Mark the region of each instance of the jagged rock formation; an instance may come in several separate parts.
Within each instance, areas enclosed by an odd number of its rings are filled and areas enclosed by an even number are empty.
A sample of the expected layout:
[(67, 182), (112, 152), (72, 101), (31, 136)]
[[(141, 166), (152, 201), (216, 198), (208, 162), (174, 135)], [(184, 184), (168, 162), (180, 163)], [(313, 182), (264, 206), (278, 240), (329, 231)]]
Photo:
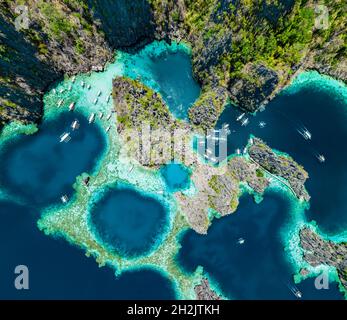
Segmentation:
[(312, 230), (306, 227), (300, 230), (300, 244), (304, 251), (304, 260), (314, 267), (318, 266), (322, 264), (331, 266), (335, 267), (338, 273), (339, 278), (342, 284), (347, 291), (347, 243), (337, 243), (330, 241), (324, 240)]
[(119, 0), (115, 1), (109, 0), (87, 0), (89, 8), (92, 8), (92, 15), (100, 29), (105, 33), (105, 37), (111, 48), (134, 49), (152, 41), (155, 39), (155, 24), (152, 11), (149, 2), (145, 0)]
[[(272, 99), (298, 72), (308, 69), (314, 69), (347, 82), (346, 47), (347, 15), (344, 0), (327, 0), (319, 4), (313, 0), (284, 0), (274, 1), (256, 0), (252, 1), (242, 0), (204, 0), (188, 1), (151, 0), (157, 25), (157, 33), (161, 36), (165, 35), (171, 39), (183, 39), (192, 43), (193, 71), (198, 81), (212, 91), (219, 87), (227, 89), (230, 99), (244, 110), (252, 112)], [(328, 25), (320, 22), (324, 17), (324, 9), (320, 6), (325, 4), (329, 15)], [(210, 108), (204, 109), (210, 114)]]
[[(0, 18), (2, 25), (0, 39), (0, 59), (2, 67), (0, 77), (1, 109), (0, 118), (3, 123), (15, 118), (28, 122), (37, 121), (42, 114), (41, 91), (65, 73), (69, 74), (102, 69), (106, 61), (112, 58), (112, 50), (119, 48), (136, 48), (152, 40), (185, 41), (191, 44), (193, 72), (195, 77), (203, 87), (203, 93), (190, 112), (191, 123), (203, 129), (213, 127), (229, 98), (244, 110), (252, 112), (272, 99), (298, 72), (308, 69), (314, 69), (342, 80), (347, 81), (346, 47), (347, 16), (345, 0), (325, 0), (323, 4), (328, 8), (329, 19), (327, 25), (318, 22), (324, 16), (314, 0), (281, 0), (277, 1), (251, 0), (136, 0), (132, 1), (90, 0), (37, 0), (17, 1), (3, 0), (0, 5)], [(28, 6), (30, 18), (30, 29), (14, 30), (15, 7), (23, 3)], [(27, 69), (27, 74), (22, 75), (20, 69)], [(31, 79), (35, 79), (38, 85), (33, 85)], [(13, 70), (9, 71), (9, 66), (16, 66)], [(24, 58), (28, 54), (35, 57)]]
[(194, 288), (196, 295), (196, 300), (222, 300), (222, 298), (216, 294), (216, 292), (211, 289), (208, 279), (204, 278), (201, 283), (201, 284), (195, 286)]
[(254, 161), (264, 169), (270, 173), (274, 175), (282, 178), (289, 183), (289, 187), (290, 186), (297, 197), (306, 201), (309, 201), (310, 198), (304, 186), (305, 183), (308, 178), (308, 174), (303, 167), (297, 164), (293, 159), (288, 156), (280, 155), (277, 154), (260, 139), (254, 138), (252, 143), (248, 150), (250, 157)]
[(215, 167), (201, 160), (199, 155), (190, 147), (195, 127), (173, 117), (160, 95), (138, 81), (124, 77), (117, 77), (113, 82), (113, 96), (115, 108), (117, 115), (117, 128), (122, 147), (122, 152), (126, 152), (129, 159), (134, 159), (144, 167), (157, 168), (175, 159), (194, 169), (190, 178), (197, 193), (188, 196), (180, 192), (176, 192), (175, 196), (192, 229), (201, 234), (206, 234), (210, 224), (209, 209), (213, 209), (218, 215), (223, 216), (233, 213), (237, 209), (240, 192), (240, 183), (245, 183), (257, 193), (262, 194), (269, 185), (265, 170), (279, 178), (284, 183), (295, 190), (298, 197), (303, 197), (306, 201), (309, 197), (304, 188), (304, 184), (308, 176), (304, 169), (288, 156), (278, 155), (260, 139), (253, 138), (248, 150), (250, 158), (240, 157), (231, 157), (224, 165)]

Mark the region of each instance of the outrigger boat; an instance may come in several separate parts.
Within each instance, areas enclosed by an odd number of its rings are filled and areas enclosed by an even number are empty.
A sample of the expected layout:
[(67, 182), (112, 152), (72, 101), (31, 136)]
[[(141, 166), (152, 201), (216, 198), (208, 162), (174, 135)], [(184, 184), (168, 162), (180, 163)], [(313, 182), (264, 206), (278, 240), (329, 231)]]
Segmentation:
[(298, 133), (302, 135), (305, 140), (311, 140), (312, 138), (312, 134), (305, 128), (301, 129), (299, 129), (296, 131), (300, 132)]
[(71, 137), (70, 138), (70, 133), (68, 132), (63, 133), (60, 137), (60, 142), (66, 142), (70, 141)]
[(89, 118), (88, 123), (89, 121), (89, 124), (93, 123), (95, 118), (95, 115), (96, 114), (92, 113)]
[(320, 163), (324, 163), (326, 160), (324, 156), (325, 155), (320, 155), (322, 154), (316, 156), (318, 160)]
[(247, 126), (249, 122), (249, 119), (247, 118), (243, 120), (241, 124), (243, 126)]
[(260, 121), (259, 123), (259, 127), (262, 128), (263, 128), (267, 125), (266, 124), (264, 121)]
[(237, 244), (244, 244), (245, 242), (245, 241), (242, 237), (240, 238), (239, 238), (237, 242), (239, 243)]
[(294, 286), (288, 285), (288, 287), (293, 294), (299, 299), (303, 298), (302, 297), (302, 294), (296, 286)]
[(242, 119), (245, 115), (245, 113), (243, 113), (237, 117), (236, 120), (237, 121), (241, 121)]
[(71, 127), (74, 131), (75, 130), (79, 128), (79, 123), (77, 119), (76, 119), (72, 122)]
[(64, 202), (64, 204), (68, 202), (68, 200), (69, 200), (67, 195), (62, 195), (64, 196), (60, 196), (62, 197), (60, 198), (62, 202), (63, 204)]

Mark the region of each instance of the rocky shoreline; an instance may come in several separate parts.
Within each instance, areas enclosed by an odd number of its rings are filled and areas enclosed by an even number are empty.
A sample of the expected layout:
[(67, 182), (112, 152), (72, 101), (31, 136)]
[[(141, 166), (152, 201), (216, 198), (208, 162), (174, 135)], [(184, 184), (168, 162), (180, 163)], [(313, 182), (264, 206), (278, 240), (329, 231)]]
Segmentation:
[[(323, 239), (311, 229), (307, 227), (304, 228), (299, 231), (300, 240), (300, 244), (304, 252), (303, 258), (307, 263), (313, 267), (316, 267), (320, 265), (327, 265), (336, 268), (339, 278), (341, 283), (347, 292), (347, 243), (337, 243), (327, 240)], [(303, 269), (302, 271), (305, 276), (305, 272)]]
[[(105, 64), (113, 58), (113, 49), (135, 50), (154, 40), (185, 41), (192, 46), (193, 75), (203, 88), (203, 93), (192, 108), (189, 115), (191, 123), (204, 130), (213, 127), (225, 105), (229, 100), (245, 111), (252, 112), (265, 105), (301, 71), (314, 69), (346, 82), (347, 78), (346, 52), (343, 37), (347, 27), (343, 6), (331, 0), (327, 1), (331, 18), (329, 28), (319, 32), (314, 29), (314, 0), (305, 1), (297, 0), (288, 7), (278, 4), (268, 5), (265, 13), (261, 0), (256, 0), (249, 6), (242, 0), (225, 0), (217, 4), (217, 0), (188, 2), (183, 0), (173, 2), (167, 0), (129, 1), (123, 0), (112, 3), (108, 1), (35, 1), (28, 4), (30, 29), (15, 30), (14, 23), (17, 16), (15, 9), (19, 2), (6, 0), (0, 4), (0, 19), (2, 23), (0, 38), (0, 59), (3, 71), (0, 75), (0, 120), (2, 124), (17, 119), (25, 123), (38, 122), (42, 116), (42, 95), (48, 86), (66, 74), (70, 75), (85, 72), (102, 70)], [(279, 44), (281, 37), (289, 38), (299, 42)], [(273, 47), (264, 45), (265, 38), (274, 43)], [(294, 32), (292, 26), (300, 26), (300, 30)], [(256, 33), (258, 37), (251, 42), (247, 39), (253, 39)], [(31, 70), (22, 75), (24, 69)], [(272, 10), (278, 14), (271, 15)], [(286, 46), (285, 51), (280, 45)]]
[(241, 192), (240, 185), (245, 183), (256, 194), (263, 194), (270, 183), (266, 173), (267, 172), (281, 180), (286, 186), (292, 189), (298, 198), (308, 201), (309, 197), (304, 186), (308, 175), (304, 169), (288, 156), (278, 155), (260, 139), (252, 138), (250, 143), (246, 150), (249, 156), (235, 156), (216, 167), (209, 162), (203, 161), (198, 153), (191, 148), (192, 137), (197, 134), (196, 127), (174, 118), (160, 95), (138, 81), (123, 77), (117, 77), (113, 82), (113, 96), (117, 120), (117, 129), (123, 148), (127, 152), (128, 156), (144, 167), (156, 169), (174, 160), (179, 161), (193, 169), (190, 178), (196, 192), (192, 195), (187, 195), (182, 192), (176, 192), (175, 196), (181, 209), (185, 215), (191, 228), (201, 234), (206, 234), (211, 222), (209, 215), (211, 210), (221, 216), (231, 214), (237, 209)]

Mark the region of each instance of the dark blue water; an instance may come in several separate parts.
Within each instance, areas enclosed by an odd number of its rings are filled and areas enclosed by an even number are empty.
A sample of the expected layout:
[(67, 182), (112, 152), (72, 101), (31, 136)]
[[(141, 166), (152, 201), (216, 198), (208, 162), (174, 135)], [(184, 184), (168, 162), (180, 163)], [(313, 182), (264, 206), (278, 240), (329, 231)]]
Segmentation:
[[(44, 235), (36, 226), (37, 212), (30, 208), (3, 201), (0, 204), (0, 249), (1, 253), (0, 266), (0, 299), (174, 299), (175, 295), (170, 282), (158, 273), (148, 270), (124, 273), (120, 278), (115, 278), (114, 271), (107, 267), (99, 268), (93, 258), (87, 258), (82, 250), (67, 244), (65, 240), (51, 238)], [(25, 264), (29, 269), (29, 290), (16, 290), (13, 283), (15, 278), (14, 270), (16, 265)]]
[[(99, 157), (101, 156), (105, 149), (106, 142), (102, 134), (95, 124), (90, 125), (86, 118), (76, 113), (64, 113), (53, 121), (48, 121), (44, 122), (40, 129), (39, 133), (33, 135), (23, 136), (16, 140), (9, 143), (1, 150), (0, 159), (2, 165), (0, 169), (0, 183), (1, 187), (13, 195), (17, 196), (26, 203), (34, 207), (39, 207), (58, 202), (63, 194), (71, 195), (73, 190), (72, 186), (77, 176), (84, 172), (90, 172), (95, 166)], [(64, 132), (71, 132), (71, 140), (66, 143), (64, 142), (60, 143), (59, 137)], [(79, 130), (72, 131), (70, 126), (74, 119), (78, 119), (80, 126)]]
[(173, 192), (184, 189), (188, 188), (190, 184), (190, 173), (188, 169), (188, 168), (181, 164), (175, 163), (171, 163), (166, 165), (161, 168), (161, 173), (167, 185), (169, 190)]
[[(280, 234), (281, 229), (289, 222), (290, 200), (279, 193), (267, 192), (261, 204), (256, 204), (250, 196), (242, 196), (239, 207), (236, 213), (218, 220), (214, 220), (207, 235), (199, 235), (193, 231), (188, 231), (181, 240), (182, 247), (177, 257), (179, 264), (183, 266), (186, 271), (193, 272), (197, 266), (201, 265), (219, 285), (222, 290), (227, 296), (239, 299), (296, 299), (287, 286), (293, 285), (292, 275), (293, 271), (290, 264), (286, 259)], [(308, 279), (297, 286), (302, 293), (304, 299), (342, 299), (336, 284), (331, 284), (329, 290), (316, 290), (313, 284), (313, 279)], [(237, 243), (239, 238), (246, 239), (244, 244)]]
[(178, 51), (179, 52), (169, 54), (164, 57), (153, 58), (153, 66), (152, 71), (154, 80), (160, 84), (160, 92), (166, 102), (170, 107), (171, 112), (178, 118), (187, 119), (189, 107), (193, 104), (200, 94), (200, 88), (192, 76), (192, 69), (190, 56), (185, 53)]
[[(233, 153), (236, 148), (241, 148), (245, 145), (251, 133), (263, 139), (272, 147), (289, 154), (308, 171), (310, 177), (306, 185), (308, 191), (312, 198), (310, 202), (311, 208), (307, 212), (307, 218), (316, 220), (319, 226), (325, 233), (332, 234), (338, 233), (347, 229), (347, 203), (346, 199), (347, 189), (347, 165), (346, 161), (347, 155), (347, 148), (344, 147), (347, 139), (347, 105), (340, 100), (327, 90), (313, 86), (303, 88), (295, 94), (282, 94), (270, 103), (264, 112), (259, 113), (254, 117), (250, 116), (250, 125), (243, 127), (235, 120), (240, 113), (232, 107), (226, 109), (222, 115), (218, 125), (229, 123), (232, 132), (228, 141), (228, 152)], [(304, 125), (312, 134), (312, 140), (307, 142), (296, 130)], [(323, 154), (327, 161), (322, 164), (316, 158), (316, 154)], [(266, 121), (266, 127), (262, 129), (258, 126), (260, 121)]]
[(91, 207), (91, 221), (98, 236), (107, 244), (122, 256), (133, 257), (145, 254), (149, 252), (155, 244), (156, 240), (163, 233), (168, 221), (168, 217), (167, 212), (160, 202), (151, 197), (145, 196), (134, 190), (124, 186), (113, 189), (109, 189), (101, 199)]

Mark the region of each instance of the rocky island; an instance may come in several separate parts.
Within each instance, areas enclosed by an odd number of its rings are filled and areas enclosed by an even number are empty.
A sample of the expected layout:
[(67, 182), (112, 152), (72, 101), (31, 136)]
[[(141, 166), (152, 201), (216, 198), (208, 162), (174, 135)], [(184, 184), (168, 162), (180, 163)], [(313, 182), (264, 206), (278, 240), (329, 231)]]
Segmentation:
[(314, 267), (321, 265), (327, 265), (336, 268), (341, 283), (347, 290), (347, 243), (337, 243), (327, 240), (325, 240), (309, 228), (306, 227), (300, 230), (300, 244), (304, 251), (304, 260), (309, 264)]

